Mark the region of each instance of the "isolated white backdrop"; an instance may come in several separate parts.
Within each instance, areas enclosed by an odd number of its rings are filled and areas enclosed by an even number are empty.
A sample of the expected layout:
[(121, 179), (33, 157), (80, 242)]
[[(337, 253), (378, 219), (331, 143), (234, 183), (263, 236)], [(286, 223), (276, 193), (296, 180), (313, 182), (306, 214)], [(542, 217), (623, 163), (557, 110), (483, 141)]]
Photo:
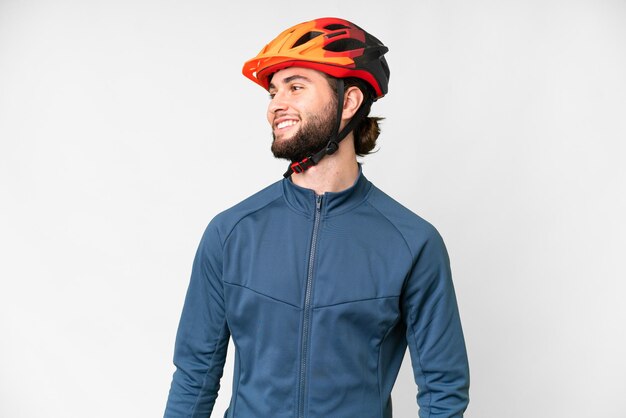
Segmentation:
[[(373, 108), (375, 114), (385, 116), (379, 152), (365, 159), (364, 171), (371, 181), (440, 229), (450, 253), (472, 372), (471, 402), (467, 418), (625, 418), (626, 330), (625, 284), (626, 214), (626, 3), (621, 0), (507, 0), (389, 2), (354, 0), (297, 3), (281, 0), (270, 2), (148, 1), (0, 0), (0, 416), (9, 418), (52, 417), (161, 417), (171, 378), (174, 337), (196, 246), (204, 227), (215, 214), (279, 178), (286, 165), (269, 154), (270, 133), (264, 118), (267, 94), (240, 74), (241, 65), (288, 25), (317, 17), (340, 16), (355, 21), (390, 46), (391, 92)], [(415, 393), (407, 356), (392, 396), (397, 417), (417, 416)], [(213, 417), (221, 417), (230, 397), (231, 358)]]

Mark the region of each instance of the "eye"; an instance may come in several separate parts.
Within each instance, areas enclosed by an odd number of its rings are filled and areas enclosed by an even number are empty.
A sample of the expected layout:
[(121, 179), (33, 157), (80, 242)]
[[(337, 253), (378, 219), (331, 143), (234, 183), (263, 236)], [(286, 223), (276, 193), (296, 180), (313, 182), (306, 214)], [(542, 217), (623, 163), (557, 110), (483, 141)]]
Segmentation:
[(299, 85), (292, 85), (291, 88), (292, 91), (297, 91), (303, 89), (303, 86)]

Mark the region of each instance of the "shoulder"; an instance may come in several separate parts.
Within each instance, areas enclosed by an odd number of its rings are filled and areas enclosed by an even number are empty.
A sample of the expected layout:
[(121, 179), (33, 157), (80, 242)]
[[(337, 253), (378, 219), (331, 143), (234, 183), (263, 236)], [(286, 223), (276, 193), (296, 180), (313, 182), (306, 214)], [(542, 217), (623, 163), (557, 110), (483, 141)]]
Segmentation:
[(429, 243), (436, 243), (443, 246), (442, 238), (436, 228), (429, 222), (388, 195), (384, 192), (373, 185), (367, 202), (382, 216), (397, 229), (404, 239), (414, 255), (418, 253), (423, 246)]
[(283, 196), (281, 181), (279, 180), (231, 207), (218, 214), (212, 219), (207, 228), (205, 234), (210, 233), (217, 234), (222, 242), (242, 219), (270, 205)]

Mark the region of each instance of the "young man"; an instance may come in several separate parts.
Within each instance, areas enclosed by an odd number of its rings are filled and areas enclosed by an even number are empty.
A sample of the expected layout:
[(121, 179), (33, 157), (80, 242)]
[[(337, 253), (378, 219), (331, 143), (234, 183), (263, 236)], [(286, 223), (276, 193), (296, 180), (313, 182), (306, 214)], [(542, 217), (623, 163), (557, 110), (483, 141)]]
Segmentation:
[(391, 418), (391, 391), (408, 344), (416, 383), (421, 417), (440, 418), (462, 417), (468, 403), (469, 374), (464, 341), (445, 248), (439, 233), (429, 224), (387, 196), (365, 178), (355, 156), (371, 152), (379, 132), (376, 118), (366, 117), (373, 101), (387, 94), (389, 71), (384, 55), (388, 50), (380, 41), (350, 22), (332, 17), (302, 23), (284, 31), (243, 67), (244, 74), (269, 91), (271, 100), (266, 113), (274, 135), (273, 155), (292, 161), (283, 179), (217, 216), (207, 228), (198, 249), (177, 336), (174, 361), (176, 366), (165, 417), (210, 417), (218, 389), (230, 336), (236, 348), (232, 397), (226, 418)]

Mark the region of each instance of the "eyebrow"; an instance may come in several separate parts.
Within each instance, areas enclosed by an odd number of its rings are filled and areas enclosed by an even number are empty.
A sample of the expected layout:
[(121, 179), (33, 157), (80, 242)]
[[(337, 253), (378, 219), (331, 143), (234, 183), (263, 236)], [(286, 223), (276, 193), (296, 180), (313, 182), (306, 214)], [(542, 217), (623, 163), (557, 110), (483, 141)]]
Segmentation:
[[(293, 75), (283, 79), (282, 82), (283, 84), (287, 84), (295, 80), (302, 80), (306, 82), (310, 82), (312, 81), (308, 78), (302, 75)], [(268, 89), (275, 88), (277, 87), (272, 83), (270, 83), (268, 87)]]

